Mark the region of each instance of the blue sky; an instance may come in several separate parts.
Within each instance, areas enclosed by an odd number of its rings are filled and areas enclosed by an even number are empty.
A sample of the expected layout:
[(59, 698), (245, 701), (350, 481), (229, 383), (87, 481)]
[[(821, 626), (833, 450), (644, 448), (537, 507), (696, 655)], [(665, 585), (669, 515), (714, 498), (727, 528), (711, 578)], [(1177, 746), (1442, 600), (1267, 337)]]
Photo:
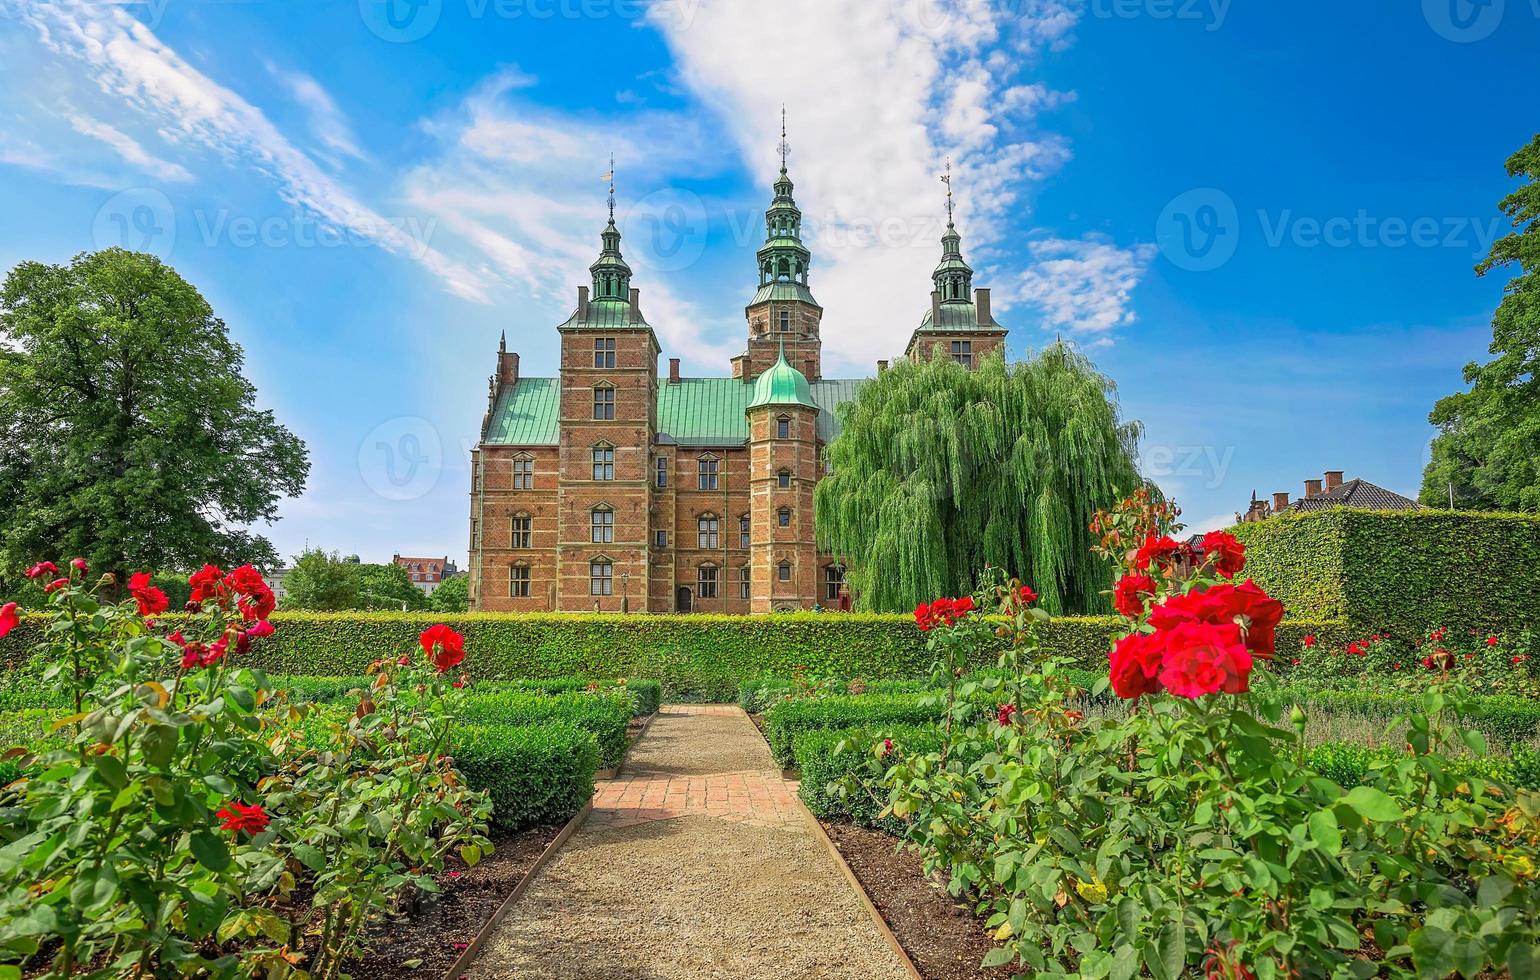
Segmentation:
[(826, 374), (859, 376), (899, 352), (926, 305), (943, 220), (940, 167), (951, 159), (965, 250), (1020, 356), (1060, 335), (1077, 342), (1118, 385), (1124, 414), (1146, 425), (1144, 468), (1182, 503), (1194, 528), (1218, 526), (1248, 501), (1337, 468), (1414, 495), (1426, 457), (1431, 402), (1459, 387), (1461, 365), (1484, 354), (1503, 277), (1476, 278), (1470, 269), (1505, 226), (1495, 204), (1511, 187), (1502, 162), (1533, 135), (1540, 0), (1264, 4), (1177, 0), (786, 0), (359, 0), (26, 4), (0, 0), (0, 265), (123, 243), (161, 253), (208, 298), (243, 347), (262, 402), (309, 443), (314, 463), (309, 488), (267, 532), (285, 555), (311, 544), (384, 561), (394, 552), (465, 557), (469, 472), (498, 334), (505, 330), (528, 375), (554, 371), (556, 332), (598, 247), (608, 154), (615, 153), (623, 245), (664, 348), (694, 374), (724, 374), (741, 341), (761, 216), (775, 169), (780, 104), (789, 106), (792, 177), (814, 236), (813, 290), (825, 307)]

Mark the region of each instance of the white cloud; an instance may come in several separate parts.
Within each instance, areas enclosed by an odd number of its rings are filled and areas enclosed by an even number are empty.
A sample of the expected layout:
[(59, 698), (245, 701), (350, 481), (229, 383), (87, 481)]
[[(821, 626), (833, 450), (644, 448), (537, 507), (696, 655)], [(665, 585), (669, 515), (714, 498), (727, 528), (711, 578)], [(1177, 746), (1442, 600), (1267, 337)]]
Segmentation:
[[(1001, 236), (1004, 221), (1019, 216), (1025, 185), (1057, 170), (1069, 156), (1063, 140), (1037, 130), (1034, 114), (1065, 97), (1019, 80), (1024, 68), (1040, 51), (1063, 43), (1078, 16), (1069, 4), (1028, 0), (1008, 5), (985, 0), (783, 0), (773, 6), (776, 28), (795, 32), (796, 44), (764, 47), (766, 8), (761, 0), (723, 0), (678, 14), (680, 2), (655, 4), (652, 18), (675, 55), (681, 82), (716, 110), (761, 187), (767, 188), (775, 174), (780, 105), (787, 103), (797, 197), (816, 235), (810, 285), (825, 309), (823, 338), (829, 360), (864, 369), (899, 350), (926, 308), (945, 218), (939, 172), (947, 155), (952, 161), (965, 254), (976, 257)], [(981, 268), (978, 285), (989, 285), (990, 268)]]
[(64, 116), (75, 131), (104, 143), (125, 161), (146, 175), (167, 181), (182, 182), (193, 180), (192, 174), (179, 164), (163, 160), (147, 152), (135, 139), (111, 125), (78, 112), (70, 111)]
[(311, 134), (329, 153), (331, 166), (336, 167), (340, 159), (346, 157), (358, 160), (367, 160), (348, 121), (328, 92), (312, 77), (302, 72), (282, 69), (269, 63), (269, 71), (287, 88), (306, 113)]
[[(1042, 312), (1041, 326), (1052, 329), (1063, 329), (1078, 333), (1102, 334), (1135, 321), (1130, 297), (1156, 252), (1154, 246), (1145, 245), (1123, 248), (1095, 237), (1079, 239), (1048, 239), (1030, 243), (1028, 248), (1035, 262), (1009, 289), (1007, 296), (1035, 306)], [(1096, 341), (1105, 347), (1105, 336)]]
[(207, 147), (231, 162), (247, 164), (270, 176), (277, 184), (280, 197), (291, 206), (306, 209), (337, 228), (419, 261), (451, 292), (464, 298), (486, 302), (488, 284), (482, 276), (453, 262), (360, 201), (285, 137), (259, 109), (203, 74), (155, 36), (151, 29), (114, 4), (49, 3), (17, 6), (20, 17), (35, 29), (47, 49), (78, 64), (102, 93), (157, 121), (164, 138)]

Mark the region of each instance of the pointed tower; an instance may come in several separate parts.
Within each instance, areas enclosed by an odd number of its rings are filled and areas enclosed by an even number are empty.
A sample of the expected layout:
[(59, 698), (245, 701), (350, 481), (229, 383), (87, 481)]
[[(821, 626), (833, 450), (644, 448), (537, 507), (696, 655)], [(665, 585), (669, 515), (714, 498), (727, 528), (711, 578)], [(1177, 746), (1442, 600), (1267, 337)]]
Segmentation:
[(578, 287), (578, 308), (558, 329), (561, 339), (558, 438), (558, 480), (555, 608), (559, 611), (619, 611), (623, 608), (645, 608), (650, 586), (648, 552), (650, 533), (650, 449), (656, 437), (657, 361), (661, 347), (639, 308), (639, 290), (631, 286), (632, 271), (621, 254), (621, 234), (614, 222), (613, 159), (610, 173), (609, 220), (601, 234), (601, 254), (590, 267), (592, 287)]
[(1004, 343), (1007, 330), (992, 317), (988, 288), (973, 287), (973, 270), (962, 256), (960, 235), (955, 226), (949, 161), (941, 179), (947, 186), (947, 225), (941, 240), (942, 257), (932, 274), (933, 287), (930, 308), (913, 334), (906, 349), (906, 355), (910, 360), (932, 357), (938, 343), (944, 354), (971, 368)]
[(813, 532), (813, 489), (819, 475), (817, 421), (819, 409), (812, 399), (807, 378), (787, 361), (784, 348), (778, 348), (777, 359), (756, 378), (746, 410), (749, 426), (749, 467), (751, 538), (750, 575), (750, 611), (761, 613), (809, 608), (817, 602), (818, 561)]
[(751, 381), (776, 361), (779, 350), (806, 379), (816, 381), (821, 377), (820, 321), (823, 311), (807, 287), (811, 253), (801, 239), (802, 215), (793, 198), (793, 183), (787, 173), (787, 159), (790, 149), (786, 139), (784, 106), (782, 111), (781, 170), (773, 186), (774, 196), (765, 216), (766, 240), (757, 252), (758, 286), (745, 311), (748, 327), (747, 352), (732, 359), (734, 376)]

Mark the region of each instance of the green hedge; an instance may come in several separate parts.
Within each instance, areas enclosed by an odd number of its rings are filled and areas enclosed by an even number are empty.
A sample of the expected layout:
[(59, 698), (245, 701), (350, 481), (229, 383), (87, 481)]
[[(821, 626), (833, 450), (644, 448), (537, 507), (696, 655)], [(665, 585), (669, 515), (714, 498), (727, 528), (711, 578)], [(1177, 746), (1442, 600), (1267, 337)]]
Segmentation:
[(601, 761), (600, 748), (592, 733), (565, 721), (528, 726), (457, 725), (452, 734), (450, 752), (469, 786), (490, 794), (494, 806), (492, 820), (494, 827), (511, 831), (534, 825), (563, 822), (583, 808), (592, 798), (595, 772)]
[(1480, 514), (1439, 511), (1387, 512), (1333, 509), (1303, 514), (1286, 514), (1236, 527), (1233, 532), (1247, 547), (1247, 573), (1285, 604), (1292, 616), (1343, 620), (1358, 632), (1389, 630), (1406, 640), (1439, 626), (1500, 631), (1540, 627), (1540, 603), (1535, 596), (1534, 575), (1540, 564), (1540, 515)]
[(460, 715), (464, 724), (479, 726), (518, 726), (551, 722), (566, 722), (590, 732), (596, 739), (600, 753), (600, 766), (614, 768), (621, 764), (627, 744), (627, 727), (633, 715), (635, 701), (633, 696), (619, 692), (595, 694), (579, 693), (548, 695), (536, 692), (498, 692), (469, 694), (464, 700)]
[[(1459, 718), (1462, 725), (1480, 731), (1492, 742), (1512, 746), (1540, 736), (1540, 703), (1509, 695), (1485, 695), (1471, 698)], [(1408, 711), (1410, 695), (1402, 691), (1371, 691), (1361, 690), (1339, 691), (1308, 688), (1285, 688), (1284, 695), (1293, 699), (1308, 711), (1317, 708), (1389, 721)]]
[[(760, 616), (572, 614), (441, 614), (376, 612), (372, 613), (280, 613), (271, 617), (277, 632), (254, 647), (248, 662), (275, 674), (347, 676), (361, 674), (372, 661), (417, 649), (419, 632), (436, 622), (445, 622), (465, 635), (467, 655), (462, 667), (475, 678), (509, 680), (572, 677), (621, 677), (659, 681), (663, 700), (734, 701), (741, 681), (765, 675), (791, 677), (799, 667), (815, 677), (914, 678), (927, 675), (932, 659), (910, 615), (805, 613)], [(1044, 648), (1099, 670), (1121, 621), (1109, 616), (1055, 619), (1043, 627)], [(30, 616), (0, 644), (0, 663), (24, 663), (44, 620)], [(1344, 643), (1353, 638), (1344, 626), (1318, 622), (1289, 622), (1280, 627), (1279, 644), (1291, 650), (1307, 632)]]
[[(760, 714), (773, 704), (798, 690), (796, 682), (788, 678), (760, 677), (739, 683), (738, 705), (751, 714)], [(830, 693), (851, 693), (850, 686), (859, 685), (861, 694), (920, 693), (931, 690), (930, 680), (923, 678), (882, 679), (868, 680), (862, 678), (842, 679), (833, 682), (841, 689)]]
[(792, 767), (796, 758), (796, 744), (806, 733), (826, 729), (919, 724), (939, 722), (945, 715), (945, 704), (937, 696), (922, 694), (880, 694), (855, 697), (827, 697), (780, 702), (770, 707), (763, 715), (765, 736), (777, 765)]
[[(881, 782), (890, 764), (890, 758), (879, 758), (872, 749), (885, 739), (891, 740), (897, 753), (928, 753), (940, 749), (941, 729), (934, 725), (875, 725), (857, 728), (842, 728), (805, 731), (795, 741), (795, 760), (799, 775), (799, 795), (814, 815), (824, 820), (849, 820), (865, 826), (876, 827), (895, 834), (902, 832), (901, 822), (892, 817), (878, 818), (886, 803)], [(855, 776), (860, 785), (843, 794), (832, 791), (831, 785), (849, 776)]]

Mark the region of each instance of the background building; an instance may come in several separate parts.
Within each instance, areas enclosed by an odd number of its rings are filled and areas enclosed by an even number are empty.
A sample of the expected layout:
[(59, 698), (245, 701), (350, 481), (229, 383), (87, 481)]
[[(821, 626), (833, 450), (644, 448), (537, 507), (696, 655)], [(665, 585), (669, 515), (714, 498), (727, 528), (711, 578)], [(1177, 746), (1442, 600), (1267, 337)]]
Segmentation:
[(426, 594), (431, 594), (446, 579), (459, 574), (458, 569), (446, 556), (429, 558), (419, 557), (408, 557), (395, 554), (392, 559), (393, 563), (405, 569), (413, 585)]
[[(488, 610), (765, 612), (837, 605), (844, 570), (837, 557), (816, 550), (812, 490), (821, 475), (822, 448), (838, 434), (836, 406), (853, 397), (861, 379), (824, 378), (821, 362), (822, 309), (809, 289), (810, 251), (801, 238), (801, 221), (784, 156), (765, 221), (765, 242), (756, 252), (757, 278), (746, 306), (747, 335), (744, 352), (731, 359), (731, 377), (681, 378), (678, 358), (671, 358), (666, 378), (656, 372), (661, 346), (644, 316), (614, 221), (614, 194), (590, 285), (578, 287), (575, 312), (559, 327), (561, 350), (558, 377), (522, 377), (518, 355), (501, 342), (473, 467), (470, 524), (470, 608)], [(975, 289), (951, 215), (950, 187), (947, 224), (929, 308), (907, 343), (908, 358), (939, 351), (970, 367), (1003, 344), (1007, 331), (991, 315), (988, 289)]]

